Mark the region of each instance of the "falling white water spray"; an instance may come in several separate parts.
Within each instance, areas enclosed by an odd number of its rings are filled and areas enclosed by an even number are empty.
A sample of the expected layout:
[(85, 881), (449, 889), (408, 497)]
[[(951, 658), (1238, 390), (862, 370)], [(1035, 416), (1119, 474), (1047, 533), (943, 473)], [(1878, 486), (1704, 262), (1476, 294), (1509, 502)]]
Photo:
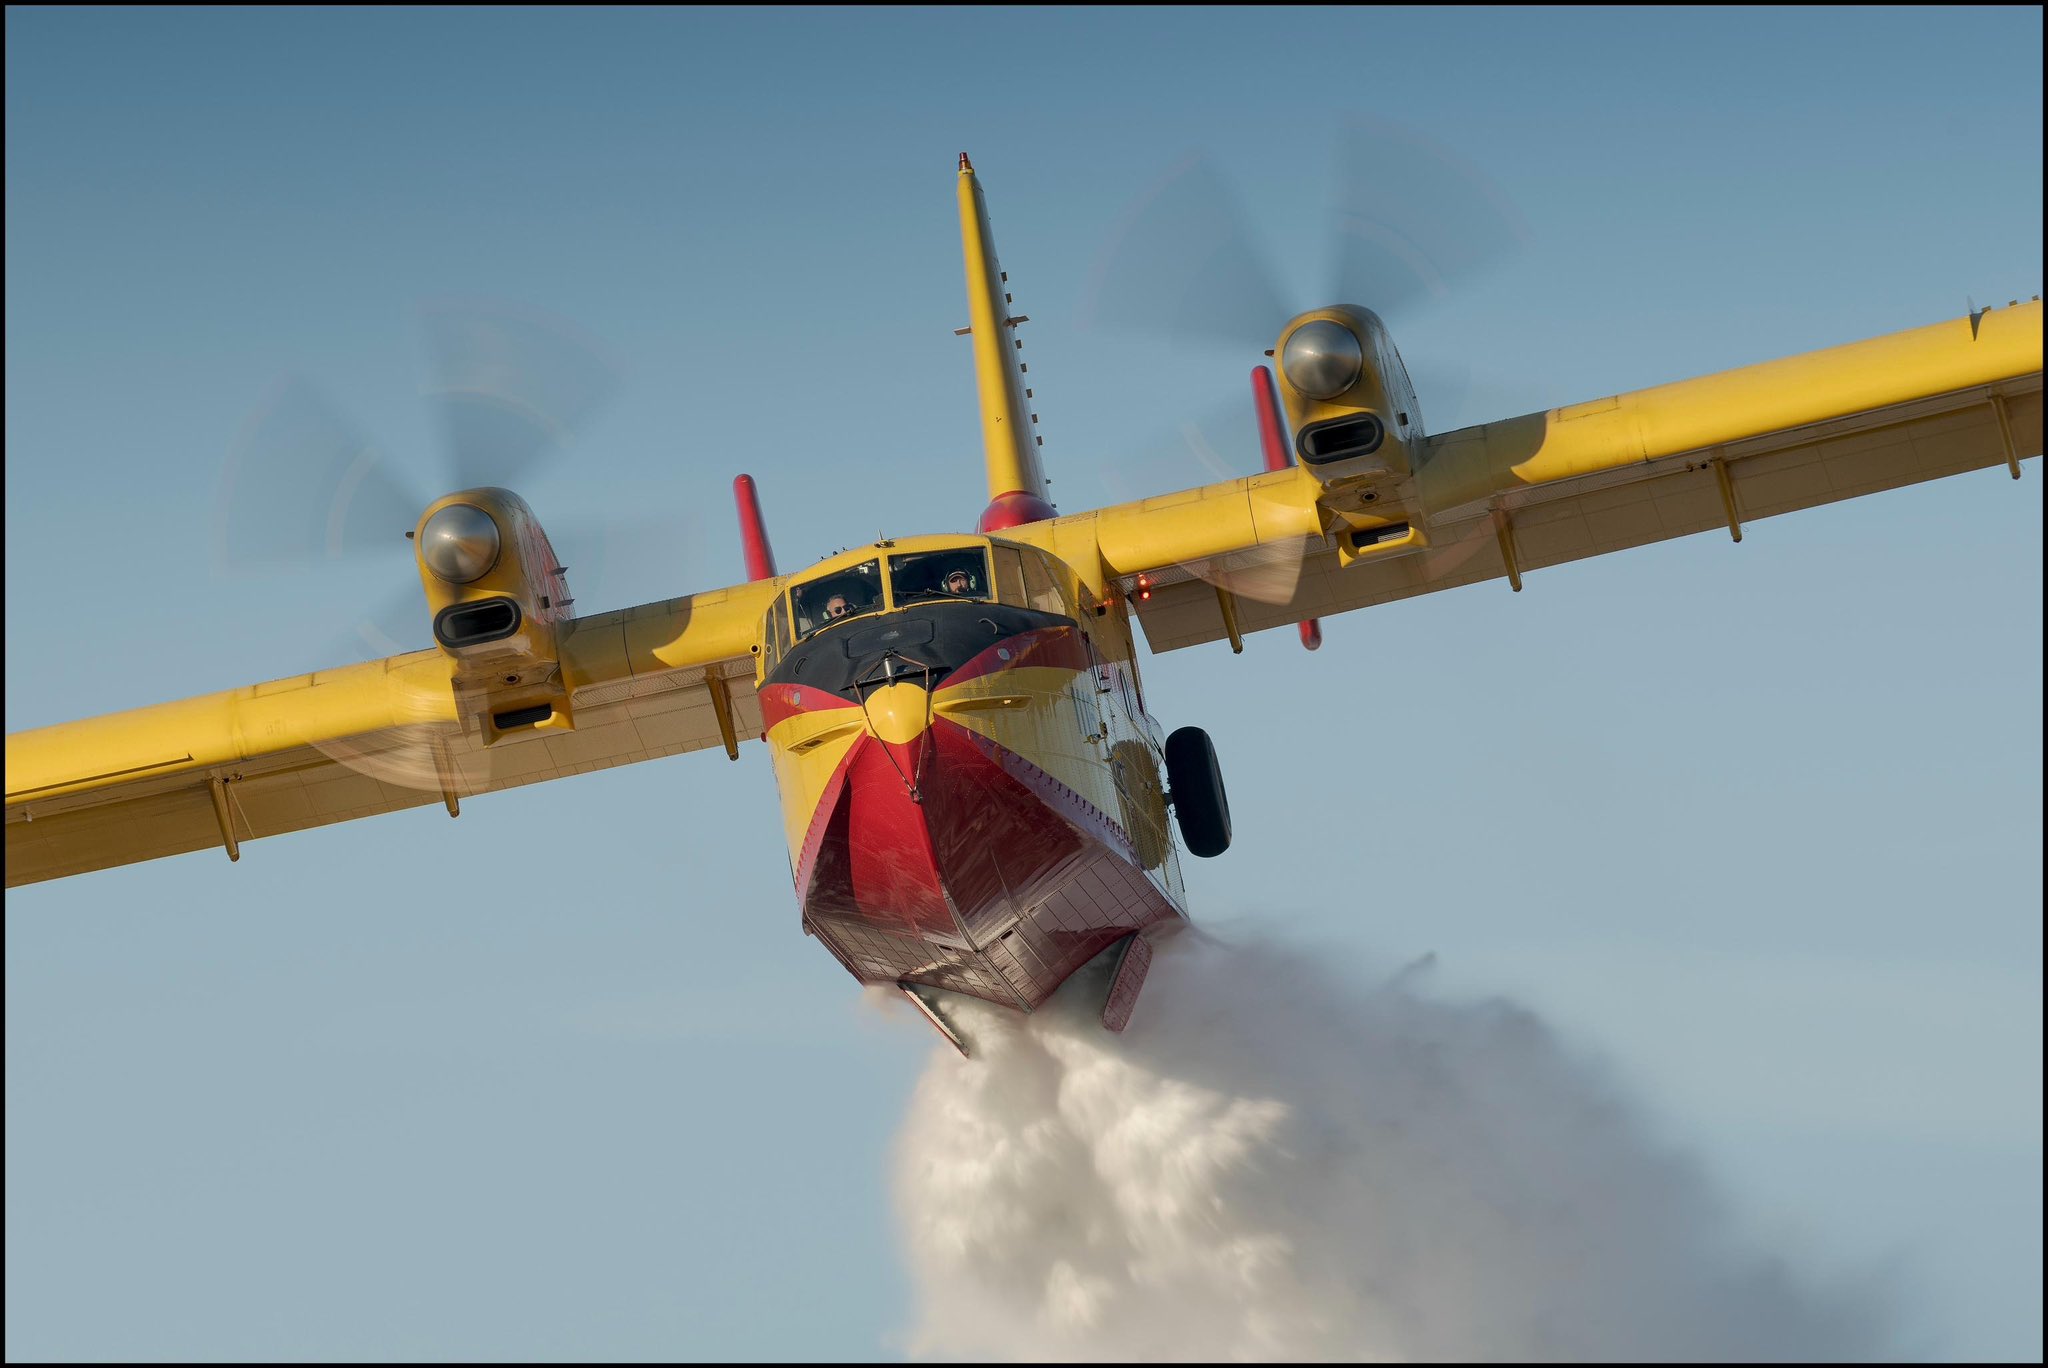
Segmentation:
[(1775, 1258), (1740, 1245), (1698, 1169), (1656, 1143), (1599, 1071), (1571, 1057), (1532, 1013), (1502, 1001), (1457, 1004), (1428, 996), (1410, 974), (1371, 990), (1349, 988), (1304, 956), (1184, 933), (1162, 947), (1128, 1032), (1103, 1033), (1087, 994), (1068, 992), (1030, 1018), (973, 1003), (961, 1011), (978, 1058), (936, 1050), (899, 1140), (896, 1195), (919, 1302), (910, 1345), (914, 1355), (1008, 1359), (1857, 1359), (1895, 1353), (1874, 1295), (1813, 1288)]

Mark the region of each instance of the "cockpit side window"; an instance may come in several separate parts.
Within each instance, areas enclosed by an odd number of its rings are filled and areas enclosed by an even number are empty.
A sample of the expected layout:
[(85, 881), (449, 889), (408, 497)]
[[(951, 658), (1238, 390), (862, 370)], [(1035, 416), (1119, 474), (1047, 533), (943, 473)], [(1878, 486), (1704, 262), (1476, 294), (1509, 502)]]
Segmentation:
[(1017, 607), (1027, 607), (1028, 600), (1024, 589), (1022, 555), (1017, 547), (998, 544), (993, 548), (997, 580), (997, 597), (1000, 602)]
[(1057, 575), (1042, 553), (1036, 549), (998, 544), (995, 548), (998, 599), (1004, 603), (1062, 616), (1072, 616), (1073, 610), (1060, 587)]
[(893, 556), (889, 558), (894, 605), (901, 607), (917, 602), (952, 599), (988, 601), (995, 597), (991, 584), (986, 552), (981, 546)]
[(768, 609), (764, 624), (763, 637), (765, 656), (764, 671), (772, 671), (786, 653), (792, 643), (788, 610), (785, 600), (778, 596)]
[(797, 637), (801, 639), (842, 619), (880, 611), (884, 606), (879, 560), (871, 560), (794, 587), (791, 593)]
[(1033, 549), (1025, 549), (1023, 555), (1024, 585), (1028, 606), (1036, 610), (1064, 616), (1072, 616), (1073, 609), (1062, 592), (1055, 572), (1042, 554)]

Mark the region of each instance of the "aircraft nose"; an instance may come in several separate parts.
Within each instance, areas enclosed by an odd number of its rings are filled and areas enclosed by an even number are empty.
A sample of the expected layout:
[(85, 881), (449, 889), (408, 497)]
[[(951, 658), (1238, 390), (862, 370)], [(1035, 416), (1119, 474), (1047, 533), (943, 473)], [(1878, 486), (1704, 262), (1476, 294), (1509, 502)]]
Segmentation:
[(879, 688), (866, 695), (863, 707), (867, 728), (870, 734), (886, 744), (899, 745), (910, 742), (929, 729), (931, 718), (930, 694), (917, 683), (897, 682)]

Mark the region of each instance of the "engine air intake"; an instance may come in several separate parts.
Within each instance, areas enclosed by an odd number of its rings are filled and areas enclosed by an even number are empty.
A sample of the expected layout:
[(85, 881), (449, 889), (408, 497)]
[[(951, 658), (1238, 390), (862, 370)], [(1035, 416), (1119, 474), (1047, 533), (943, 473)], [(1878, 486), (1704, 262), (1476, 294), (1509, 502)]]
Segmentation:
[(1303, 428), (1298, 437), (1298, 450), (1306, 463), (1319, 464), (1370, 454), (1379, 448), (1384, 438), (1384, 428), (1380, 419), (1372, 413), (1362, 413)]
[(517, 632), (521, 624), (521, 612), (515, 600), (502, 598), (450, 606), (436, 616), (433, 629), (436, 640), (444, 647), (457, 649), (506, 638)]

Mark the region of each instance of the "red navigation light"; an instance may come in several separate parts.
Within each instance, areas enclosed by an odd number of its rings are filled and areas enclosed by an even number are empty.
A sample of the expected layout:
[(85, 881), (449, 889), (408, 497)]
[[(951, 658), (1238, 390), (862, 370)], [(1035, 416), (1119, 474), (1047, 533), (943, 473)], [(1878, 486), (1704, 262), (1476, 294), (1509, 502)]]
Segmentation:
[(1148, 576), (1140, 574), (1137, 579), (1137, 597), (1140, 602), (1148, 601), (1151, 595), (1150, 586), (1151, 582)]

